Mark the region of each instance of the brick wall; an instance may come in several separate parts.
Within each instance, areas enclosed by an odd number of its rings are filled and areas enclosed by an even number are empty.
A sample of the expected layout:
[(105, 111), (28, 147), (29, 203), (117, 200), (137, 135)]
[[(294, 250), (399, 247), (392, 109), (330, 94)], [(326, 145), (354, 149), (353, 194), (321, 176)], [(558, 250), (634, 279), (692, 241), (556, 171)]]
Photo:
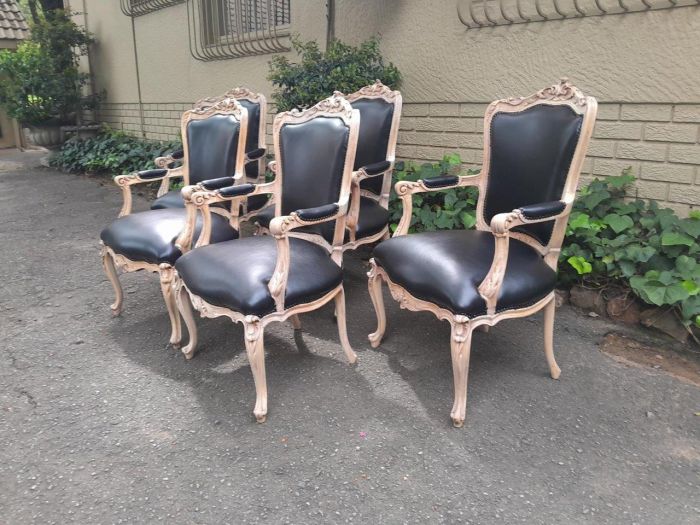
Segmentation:
[[(598, 120), (582, 174), (582, 183), (596, 176), (618, 175), (625, 167), (630, 167), (637, 179), (635, 192), (640, 198), (657, 200), (674, 209), (683, 217), (691, 208), (700, 209), (700, 104), (618, 104), (602, 103), (599, 107)], [(423, 161), (440, 159), (445, 153), (458, 152), (466, 165), (479, 166), (482, 156), (482, 126), (486, 104), (468, 103), (404, 104), (396, 158)], [(178, 137), (180, 114), (190, 105), (179, 103), (144, 104), (146, 138), (156, 140), (169, 140)], [(140, 118), (137, 104), (103, 104), (99, 114), (99, 119), (114, 128), (136, 134), (140, 134)]]
[[(700, 104), (614, 104), (604, 103), (599, 106), (598, 119), (582, 174), (582, 183), (596, 176), (618, 175), (627, 166), (637, 178), (635, 194), (641, 198), (658, 200), (685, 216), (691, 208), (700, 209)], [(407, 159), (436, 160), (446, 152), (457, 152), (468, 165), (479, 165), (482, 157), (482, 132), (485, 104), (463, 103), (441, 104), (406, 104), (403, 111), (397, 157)]]

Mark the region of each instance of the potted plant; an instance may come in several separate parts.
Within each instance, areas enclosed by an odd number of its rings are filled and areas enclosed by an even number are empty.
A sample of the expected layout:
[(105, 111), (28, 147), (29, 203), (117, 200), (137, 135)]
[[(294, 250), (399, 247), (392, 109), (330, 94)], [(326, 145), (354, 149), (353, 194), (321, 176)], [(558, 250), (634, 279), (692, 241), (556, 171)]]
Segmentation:
[(32, 25), (30, 38), (19, 45), (15, 51), (8, 50), (0, 51), (0, 105), (4, 106), (9, 116), (18, 120), (24, 128), (28, 140), (35, 145), (48, 147), (60, 143), (61, 135), (60, 126), (77, 123), (83, 109), (93, 109), (97, 101), (97, 96), (83, 96), (82, 90), (90, 77), (78, 69), (79, 58), (87, 53), (87, 47), (93, 40), (87, 32), (75, 24), (62, 9), (46, 13), (40, 21)]

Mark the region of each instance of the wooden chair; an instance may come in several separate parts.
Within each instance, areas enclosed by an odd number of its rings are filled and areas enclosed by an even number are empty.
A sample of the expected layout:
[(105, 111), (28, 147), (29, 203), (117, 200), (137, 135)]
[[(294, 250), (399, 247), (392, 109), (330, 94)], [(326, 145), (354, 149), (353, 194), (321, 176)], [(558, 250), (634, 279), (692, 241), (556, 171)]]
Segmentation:
[[(349, 202), (352, 171), (358, 137), (359, 115), (343, 97), (333, 96), (302, 112), (294, 111), (276, 115), (273, 130), (275, 157), (279, 160), (270, 166), (275, 176), (274, 181), (264, 184), (246, 184), (207, 191), (195, 191), (188, 195), (190, 209), (198, 207), (204, 218), (202, 233), (195, 249), (181, 257), (175, 265), (177, 274), (174, 285), (178, 306), (189, 332), (189, 343), (181, 349), (187, 358), (194, 356), (197, 340), (197, 330), (189, 303), (204, 317), (225, 316), (244, 325), (245, 344), (256, 387), (255, 417), (259, 423), (265, 421), (267, 412), (267, 390), (264, 359), (263, 334), (266, 325), (291, 319), (296, 329), (300, 326), (297, 314), (315, 310), (334, 299), (341, 344), (349, 362), (353, 363), (357, 360), (347, 338), (342, 268), (342, 248)], [(275, 216), (269, 227), (270, 235), (263, 235), (207, 246), (212, 205), (229, 201), (234, 209), (245, 197), (274, 194)], [(327, 225), (333, 229), (332, 241), (329, 245), (320, 235)]]
[[(245, 87), (237, 87), (220, 96), (204, 98), (195, 103), (195, 107), (203, 108), (209, 105), (214, 105), (226, 98), (234, 99), (247, 110), (248, 118), (248, 125), (245, 149), (245, 173), (247, 182), (257, 183), (264, 182), (265, 170), (267, 105), (264, 95), (256, 93)], [(180, 190), (169, 191), (170, 179), (181, 174), (177, 174), (163, 180), (157, 194), (157, 199), (151, 204), (151, 209), (184, 208), (185, 206)], [(250, 213), (263, 207), (267, 202), (267, 196), (259, 196), (243, 203), (243, 207), (239, 221), (247, 220)], [(155, 159), (156, 167), (167, 168), (178, 162), (182, 162), (183, 150), (173, 152), (169, 155)], [(219, 178), (232, 175), (232, 173), (202, 173), (195, 176), (191, 174), (185, 184), (196, 184), (205, 180)], [(225, 185), (234, 184), (230, 182)]]
[[(403, 216), (393, 237), (374, 249), (368, 284), (378, 321), (377, 330), (369, 336), (372, 347), (378, 347), (384, 334), (386, 325), (381, 286), (383, 280), (401, 307), (416, 311), (429, 311), (451, 324), (451, 348), (454, 379), (454, 402), (451, 413), (453, 424), (459, 428), (465, 421), (468, 370), (472, 332), (478, 327), (492, 326), (504, 319), (528, 316), (544, 309), (544, 349), (552, 378), (557, 379), (561, 373), (553, 354), (554, 293), (557, 263), (581, 168), (596, 118), (597, 101), (585, 96), (567, 81), (562, 82), (524, 98), (512, 98), (492, 102), (486, 112), (484, 126), (484, 158), (481, 173), (473, 176), (444, 176), (412, 182), (399, 181), (395, 188), (403, 203)], [(438, 231), (406, 235), (412, 218), (412, 194), (466, 186), (478, 186), (477, 230)]]
[(343, 249), (352, 250), (361, 245), (375, 242), (389, 237), (388, 223), (389, 219), (388, 206), (402, 106), (402, 97), (399, 91), (390, 89), (378, 80), (373, 84), (362, 88), (346, 97), (351, 103), (352, 107), (360, 112), (360, 132), (355, 163), (355, 174), (353, 181), (350, 212), (348, 218), (348, 232)]
[[(181, 207), (150, 210), (131, 214), (131, 186), (171, 178), (174, 170), (162, 168), (118, 176), (114, 181), (123, 189), (124, 203), (119, 218), (101, 232), (101, 252), (104, 269), (115, 291), (116, 299), (111, 308), (114, 315), (120, 315), (124, 297), (116, 269), (128, 272), (144, 270), (159, 274), (162, 292), (171, 322), (170, 343), (175, 344), (180, 341), (180, 321), (172, 292), (172, 283), (175, 261), (189, 248), (192, 238), (198, 238), (203, 225), (203, 218)], [(223, 98), (214, 103), (203, 103), (184, 113), (181, 122), (183, 142), (183, 165), (176, 171), (186, 182), (202, 180), (209, 174), (233, 174), (232, 181), (240, 182), (244, 176), (245, 149), (247, 125), (247, 111), (233, 98)], [(208, 238), (213, 242), (235, 239), (239, 236), (235, 227), (238, 214), (236, 209), (236, 214), (220, 208), (207, 220)], [(189, 237), (181, 238), (187, 231)]]
[[(343, 244), (343, 250), (352, 250), (363, 244), (371, 243), (383, 238), (388, 238), (388, 223), (389, 217), (388, 206), (402, 103), (401, 93), (390, 89), (379, 81), (362, 88), (356, 92), (346, 96), (339, 92), (335, 95), (345, 97), (360, 114), (360, 127), (351, 194), (350, 208), (347, 219), (346, 231)], [(252, 217), (258, 226), (258, 233), (264, 234), (269, 232), (269, 225), (276, 213), (274, 206), (269, 206)], [(320, 232), (325, 241), (330, 244), (334, 231), (332, 225), (327, 225)], [(293, 210), (289, 209), (281, 212), (288, 213)]]

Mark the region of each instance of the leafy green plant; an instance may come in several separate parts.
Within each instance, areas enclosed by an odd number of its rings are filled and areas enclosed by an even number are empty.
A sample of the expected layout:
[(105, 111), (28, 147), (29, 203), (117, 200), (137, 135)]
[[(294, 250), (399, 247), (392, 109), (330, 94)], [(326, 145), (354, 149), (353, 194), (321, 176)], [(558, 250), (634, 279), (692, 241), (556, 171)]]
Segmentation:
[(67, 171), (79, 173), (99, 173), (115, 175), (153, 168), (155, 167), (153, 162), (156, 157), (180, 148), (180, 141), (162, 142), (145, 141), (119, 132), (105, 130), (96, 137), (86, 139), (72, 138), (65, 142), (59, 151), (54, 154), (49, 161), (51, 165)]
[(0, 84), (0, 105), (4, 106), (10, 116), (25, 124), (34, 125), (50, 122), (65, 123), (73, 122), (82, 109), (92, 109), (97, 102), (98, 96), (83, 97), (81, 90), (88, 81), (88, 75), (79, 71), (78, 64), (80, 56), (86, 54), (88, 45), (93, 41), (88, 33), (73, 22), (68, 14), (60, 9), (33, 25), (30, 38), (18, 46), (16, 51), (8, 50), (0, 51), (0, 74), (4, 78)]
[(629, 200), (625, 192), (634, 179), (627, 169), (622, 175), (594, 181), (580, 190), (569, 221), (560, 267), (560, 280), (566, 283), (578, 282), (588, 286), (602, 288), (610, 286), (628, 287), (645, 302), (652, 305), (671, 307), (677, 310), (685, 324), (695, 323), (700, 328), (700, 213), (694, 211), (689, 218), (681, 219), (671, 209), (661, 209), (655, 201)]
[[(413, 195), (413, 213), (409, 231), (413, 232), (428, 231), (443, 229), (457, 229), (472, 228), (476, 223), (476, 215), (475, 211), (478, 193), (477, 189), (473, 187), (465, 187)], [(411, 181), (444, 175), (451, 175), (458, 174), (461, 169), (461, 161), (459, 155), (453, 154), (444, 157), (440, 162), (419, 164), (411, 161), (400, 161), (396, 163), (394, 174), (394, 183), (402, 180)], [(392, 191), (389, 205), (391, 230), (395, 231), (402, 214), (402, 209), (400, 198)]]
[(327, 50), (323, 53), (315, 41), (303, 42), (294, 37), (292, 44), (294, 49), (300, 57), (300, 63), (293, 63), (284, 55), (275, 55), (269, 63), (269, 79), (276, 88), (272, 97), (278, 111), (287, 111), (295, 108), (304, 109), (333, 94), (337, 90), (346, 93), (351, 93), (366, 85), (373, 83), (377, 79), (389, 87), (396, 88), (400, 82), (400, 73), (392, 63), (385, 64), (379, 48), (379, 41), (375, 38), (368, 40), (356, 47), (335, 40), (330, 43)]

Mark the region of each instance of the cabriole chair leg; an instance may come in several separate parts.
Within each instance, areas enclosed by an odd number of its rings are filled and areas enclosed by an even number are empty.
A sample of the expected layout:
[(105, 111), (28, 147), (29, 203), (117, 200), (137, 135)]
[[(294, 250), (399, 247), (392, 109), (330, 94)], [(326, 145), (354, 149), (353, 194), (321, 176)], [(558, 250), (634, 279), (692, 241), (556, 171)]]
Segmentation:
[(458, 428), (463, 426), (465, 421), (467, 397), (467, 388), (470, 356), (472, 333), (472, 329), (467, 318), (461, 319), (459, 315), (455, 320), (452, 326), (451, 337), (451, 352), (454, 382), (454, 401), (451, 413), (453, 425)]
[(544, 346), (545, 354), (550, 371), (551, 377), (554, 379), (559, 379), (561, 372), (561, 370), (555, 360), (553, 348), (553, 336), (555, 312), (556, 306), (554, 297), (544, 308)]
[(159, 272), (161, 289), (171, 325), (171, 332), (169, 344), (175, 346), (179, 345), (181, 340), (181, 327), (180, 316), (178, 313), (176, 302), (172, 285), (174, 276), (174, 268), (166, 263), (159, 265)]
[(375, 311), (377, 319), (377, 328), (375, 332), (369, 334), (368, 338), (372, 347), (377, 348), (381, 342), (386, 329), (386, 316), (382, 292), (382, 282), (380, 277), (376, 270), (376, 266), (373, 260), (371, 262), (371, 268), (368, 274), (368, 286), (369, 292)]
[(249, 362), (253, 375), (256, 391), (256, 401), (253, 413), (258, 423), (265, 423), (267, 412), (267, 391), (265, 367), (265, 361), (263, 327), (261, 325), (258, 318), (247, 316), (243, 323), (244, 324), (245, 344)]
[(176, 301), (179, 312), (186, 326), (188, 333), (188, 344), (182, 348), (182, 352), (187, 360), (191, 359), (194, 355), (197, 344), (197, 326), (193, 314), (189, 298), (184, 286), (181, 286), (176, 294)]
[(351, 347), (347, 334), (345, 304), (345, 296), (343, 287), (341, 287), (339, 291), (335, 296), (335, 304), (337, 319), (337, 323), (341, 345), (345, 353), (347, 359), (350, 364), (354, 364), (357, 360), (357, 356)]
[(108, 278), (115, 292), (115, 302), (110, 305), (113, 317), (121, 314), (123, 303), (123, 292), (115, 265), (111, 253), (104, 249), (103, 248), (102, 257), (103, 267)]

